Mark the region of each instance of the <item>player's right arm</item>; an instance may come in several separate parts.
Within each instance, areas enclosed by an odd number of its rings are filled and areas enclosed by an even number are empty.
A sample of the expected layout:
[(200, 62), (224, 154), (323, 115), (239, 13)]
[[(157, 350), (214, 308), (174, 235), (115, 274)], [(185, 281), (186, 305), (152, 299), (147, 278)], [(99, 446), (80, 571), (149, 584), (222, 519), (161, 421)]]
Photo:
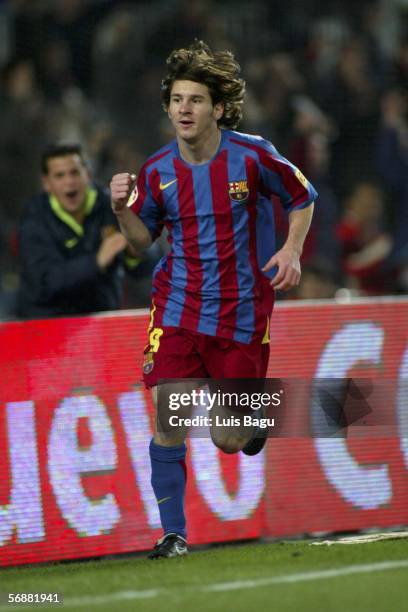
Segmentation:
[(152, 237), (150, 231), (138, 215), (133, 212), (128, 206), (128, 202), (135, 185), (135, 176), (128, 173), (121, 173), (113, 176), (110, 184), (111, 194), (111, 203), (112, 209), (116, 216), (121, 230), (126, 239), (138, 252), (148, 248), (152, 243)]

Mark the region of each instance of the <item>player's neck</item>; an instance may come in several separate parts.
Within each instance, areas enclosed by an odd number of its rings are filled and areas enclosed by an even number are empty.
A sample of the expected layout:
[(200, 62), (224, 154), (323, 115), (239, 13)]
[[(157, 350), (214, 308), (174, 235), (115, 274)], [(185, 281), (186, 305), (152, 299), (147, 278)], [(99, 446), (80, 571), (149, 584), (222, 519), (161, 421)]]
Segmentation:
[(213, 158), (216, 154), (220, 145), (222, 135), (221, 131), (218, 127), (214, 130), (212, 130), (207, 133), (197, 141), (193, 142), (178, 138), (178, 144), (181, 157), (187, 162), (191, 164), (204, 164)]

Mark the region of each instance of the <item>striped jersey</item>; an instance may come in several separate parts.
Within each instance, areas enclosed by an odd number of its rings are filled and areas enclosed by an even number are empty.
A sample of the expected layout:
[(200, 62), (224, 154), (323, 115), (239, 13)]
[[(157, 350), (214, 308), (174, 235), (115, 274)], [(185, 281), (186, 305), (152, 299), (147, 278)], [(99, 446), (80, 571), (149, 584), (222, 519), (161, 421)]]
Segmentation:
[(259, 137), (222, 129), (220, 146), (215, 156), (204, 164), (194, 165), (182, 160), (176, 139), (150, 157), (141, 169), (134, 192), (130, 200), (132, 211), (139, 216), (155, 240), (166, 226), (171, 250), (156, 266), (153, 279), (154, 326), (174, 326), (247, 343), (264, 334), (273, 305), (274, 292), (269, 283), (276, 272), (262, 273), (261, 269), (275, 252), (275, 229), (272, 196), (278, 196), (283, 207), (288, 212), (308, 206), (317, 196), (315, 189), (295, 166), (279, 154), (271, 143)]

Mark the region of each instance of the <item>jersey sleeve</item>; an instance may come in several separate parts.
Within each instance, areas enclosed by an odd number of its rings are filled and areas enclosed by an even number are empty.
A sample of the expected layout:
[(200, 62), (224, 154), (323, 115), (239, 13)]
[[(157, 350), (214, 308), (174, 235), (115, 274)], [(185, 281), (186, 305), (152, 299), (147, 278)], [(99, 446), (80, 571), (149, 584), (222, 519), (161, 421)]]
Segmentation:
[(317, 191), (298, 168), (285, 158), (279, 154), (275, 147), (270, 143), (264, 140), (264, 146), (261, 151), (259, 157), (260, 173), (262, 184), (262, 190), (269, 198), (273, 195), (278, 196), (284, 209), (289, 212), (296, 209), (302, 209), (313, 203), (318, 196)]
[(144, 166), (140, 172), (134, 189), (129, 199), (128, 205), (134, 214), (138, 215), (150, 232), (153, 241), (160, 236), (163, 228), (163, 208), (160, 199), (160, 194), (155, 187), (155, 179), (156, 172), (154, 171), (148, 174)]

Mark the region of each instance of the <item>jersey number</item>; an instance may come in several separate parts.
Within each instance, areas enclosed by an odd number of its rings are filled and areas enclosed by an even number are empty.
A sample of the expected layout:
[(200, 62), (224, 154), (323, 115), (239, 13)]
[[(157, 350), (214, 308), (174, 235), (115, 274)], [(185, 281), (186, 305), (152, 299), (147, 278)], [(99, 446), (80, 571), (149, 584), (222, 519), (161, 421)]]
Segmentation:
[(163, 334), (163, 329), (159, 328), (155, 328), (150, 332), (149, 336), (149, 340), (151, 351), (152, 352), (157, 352), (159, 348), (160, 342), (160, 338)]

